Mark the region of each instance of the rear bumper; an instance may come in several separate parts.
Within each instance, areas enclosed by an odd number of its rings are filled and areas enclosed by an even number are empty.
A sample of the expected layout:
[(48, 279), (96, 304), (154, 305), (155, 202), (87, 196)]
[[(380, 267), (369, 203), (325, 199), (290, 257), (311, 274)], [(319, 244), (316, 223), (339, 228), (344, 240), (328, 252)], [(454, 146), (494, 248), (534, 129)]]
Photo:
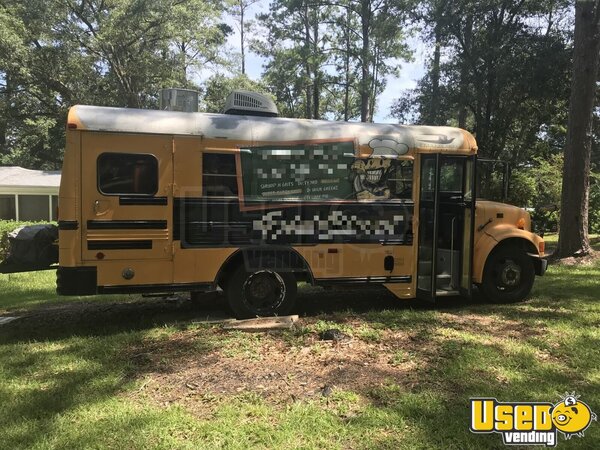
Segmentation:
[(93, 295), (97, 294), (97, 271), (96, 267), (59, 267), (57, 271), (57, 294), (67, 296), (76, 296)]
[(533, 262), (536, 275), (541, 276), (543, 276), (547, 270), (548, 262), (546, 259), (538, 257), (532, 257)]
[(101, 294), (122, 294), (145, 293), (149, 294), (154, 293), (191, 292), (207, 292), (213, 290), (212, 283), (196, 283), (162, 284), (129, 285), (97, 286), (97, 267), (59, 267), (57, 271), (57, 294), (64, 296), (83, 296)]

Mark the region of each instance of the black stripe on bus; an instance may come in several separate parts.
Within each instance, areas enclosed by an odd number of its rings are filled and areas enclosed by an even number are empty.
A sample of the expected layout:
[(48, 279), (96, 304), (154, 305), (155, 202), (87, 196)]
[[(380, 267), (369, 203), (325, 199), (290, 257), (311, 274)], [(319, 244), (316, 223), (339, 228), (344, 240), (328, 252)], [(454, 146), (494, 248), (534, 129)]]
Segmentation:
[(119, 204), (122, 206), (140, 205), (145, 206), (165, 206), (169, 203), (167, 197), (138, 197), (134, 196), (130, 197), (125, 196), (121, 196), (119, 199)]
[(98, 220), (90, 220), (86, 223), (89, 230), (126, 229), (167, 229), (167, 220), (112, 220), (108, 221)]
[(87, 244), (88, 250), (147, 250), (152, 249), (152, 240), (95, 240), (93, 241), (88, 241)]
[(179, 292), (184, 291), (191, 292), (204, 292), (212, 290), (212, 283), (187, 283), (183, 284), (158, 284), (136, 285), (98, 286), (98, 292), (102, 294), (111, 294), (146, 293), (151, 294)]
[(343, 277), (339, 278), (319, 279), (316, 280), (316, 284), (320, 285), (331, 284), (353, 284), (357, 283), (364, 284), (397, 283), (412, 283), (412, 276), (375, 276), (373, 277)]
[[(173, 240), (180, 240), (182, 248), (229, 247), (270, 244), (287, 245), (311, 245), (329, 243), (341, 244), (350, 243), (367, 243), (388, 245), (413, 246), (412, 219), (414, 208), (413, 203), (398, 204), (394, 202), (384, 202), (363, 204), (359, 202), (343, 204), (301, 204), (294, 206), (278, 206), (265, 210), (241, 210), (238, 199), (198, 198), (175, 198), (173, 202)], [(315, 232), (304, 234), (295, 232), (298, 216), (300, 221), (307, 221), (312, 224)], [(338, 213), (343, 213), (346, 225), (332, 223)], [(381, 220), (393, 226), (393, 231), (384, 232), (380, 227)], [(348, 234), (338, 231), (351, 227), (353, 234)], [(277, 216), (274, 221), (266, 215), (275, 212)], [(355, 226), (359, 221), (369, 225)], [(327, 232), (329, 227), (334, 230), (331, 234)], [(395, 216), (402, 216), (402, 220), (398, 221)]]
[(78, 221), (59, 220), (58, 222), (58, 226), (59, 230), (77, 230), (78, 228)]

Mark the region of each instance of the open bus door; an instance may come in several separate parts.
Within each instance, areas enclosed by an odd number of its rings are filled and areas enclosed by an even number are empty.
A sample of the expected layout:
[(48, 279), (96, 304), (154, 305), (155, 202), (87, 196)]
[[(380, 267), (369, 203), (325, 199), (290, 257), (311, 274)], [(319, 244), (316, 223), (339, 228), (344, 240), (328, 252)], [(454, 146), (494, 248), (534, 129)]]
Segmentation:
[(432, 301), (441, 296), (458, 295), (470, 296), (472, 289), (472, 266), (475, 206), (474, 184), (475, 180), (475, 156), (466, 157), (433, 154), (421, 155), (420, 168), (420, 184), (417, 277), (417, 297)]

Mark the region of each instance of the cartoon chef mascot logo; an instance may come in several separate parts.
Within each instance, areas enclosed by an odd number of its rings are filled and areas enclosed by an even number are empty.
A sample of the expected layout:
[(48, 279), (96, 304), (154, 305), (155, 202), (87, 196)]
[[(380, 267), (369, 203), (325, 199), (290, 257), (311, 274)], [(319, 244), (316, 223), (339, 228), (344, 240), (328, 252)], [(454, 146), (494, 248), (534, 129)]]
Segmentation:
[(391, 195), (387, 182), (391, 172), (392, 160), (406, 154), (410, 148), (407, 145), (386, 137), (379, 137), (371, 140), (368, 145), (372, 152), (367, 159), (357, 159), (351, 167), (351, 178), (357, 200), (382, 200), (389, 199)]

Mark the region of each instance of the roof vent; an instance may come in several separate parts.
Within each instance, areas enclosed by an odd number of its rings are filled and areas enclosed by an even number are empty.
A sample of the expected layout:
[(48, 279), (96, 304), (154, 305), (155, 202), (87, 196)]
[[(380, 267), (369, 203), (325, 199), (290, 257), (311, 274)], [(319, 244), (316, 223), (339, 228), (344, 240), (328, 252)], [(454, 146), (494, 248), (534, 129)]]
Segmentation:
[(238, 90), (233, 92), (227, 97), (224, 110), (224, 114), (241, 115), (247, 115), (269, 117), (278, 117), (278, 110), (276, 105), (270, 98), (265, 95), (249, 91)]

